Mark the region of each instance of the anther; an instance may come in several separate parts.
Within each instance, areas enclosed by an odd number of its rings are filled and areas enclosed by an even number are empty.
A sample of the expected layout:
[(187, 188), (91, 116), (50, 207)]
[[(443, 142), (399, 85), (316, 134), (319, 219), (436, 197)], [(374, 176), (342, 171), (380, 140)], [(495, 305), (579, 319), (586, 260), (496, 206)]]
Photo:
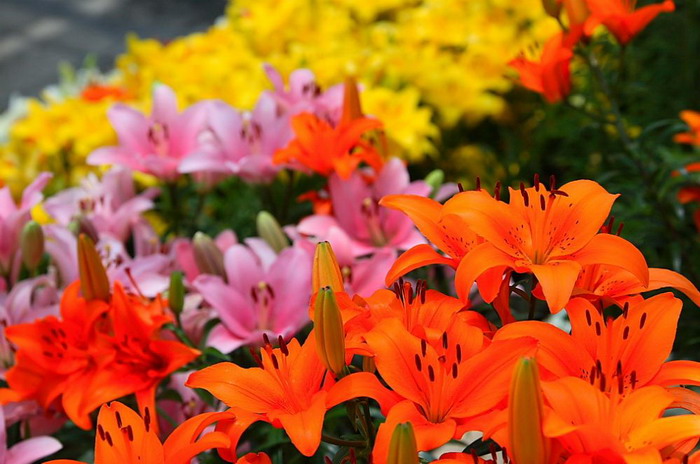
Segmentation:
[(498, 201), (500, 201), (500, 193), (501, 187), (501, 183), (500, 181), (496, 183), (494, 190), (494, 198)]
[(273, 352), (270, 356), (271, 356), (271, 361), (272, 359), (273, 366), (275, 369), (279, 369), (279, 364), (277, 358)]
[(539, 174), (536, 173), (534, 176), (534, 180), (533, 184), (536, 192), (539, 192), (540, 182), (540, 178)]
[(597, 336), (601, 336), (602, 332), (602, 328), (601, 327), (600, 322), (596, 322), (595, 324), (595, 328), (596, 334)]
[(642, 314), (640, 321), (639, 327), (641, 330), (644, 326), (647, 318), (647, 314), (646, 312)]
[(476, 186), (475, 190), (480, 191), (481, 189), (481, 181), (479, 176), (477, 176), (476, 179)]
[(624, 223), (622, 222), (621, 222), (620, 223), (617, 230), (616, 235), (619, 236), (620, 236), (622, 232), (624, 227)]
[(150, 430), (151, 415), (150, 414), (150, 408), (146, 407), (144, 409), (144, 416), (143, 418), (146, 432), (149, 432)]
[(520, 185), (520, 191), (523, 198), (524, 204), (527, 207), (529, 207), (529, 198), (528, 194), (526, 190), (523, 182), (521, 182)]
[(98, 424), (97, 430), (98, 434), (103, 441), (105, 440), (105, 432), (103, 426)]
[(289, 354), (289, 351), (286, 343), (282, 335), (278, 335), (278, 344), (282, 353), (286, 356), (290, 355)]
[(423, 357), (425, 357), (427, 353), (427, 343), (425, 340), (421, 340), (421, 352)]
[(601, 392), (605, 392), (606, 388), (606, 379), (605, 375), (601, 372), (600, 377), (600, 388)]
[(249, 347), (249, 351), (252, 357), (255, 362), (259, 367), (263, 367), (262, 361), (260, 357), (256, 351), (253, 348)]
[(550, 175), (550, 189), (549, 187), (550, 192), (554, 191), (556, 188), (556, 178), (554, 174)]
[(121, 430), (125, 433), (126, 433), (127, 437), (130, 442), (132, 442), (134, 441), (134, 437), (133, 430), (131, 426), (132, 425), (128, 425)]
[(627, 318), (629, 309), (629, 302), (625, 302), (623, 306), (623, 308), (622, 313), (624, 318)]
[(110, 447), (113, 447), (113, 441), (111, 436), (109, 432), (105, 432), (105, 438)]
[(435, 380), (435, 373), (433, 368), (432, 365), (428, 365), (428, 372), (429, 380), (432, 382), (436, 381)]
[(544, 195), (540, 194), (540, 206), (542, 211), (545, 211), (546, 209), (546, 203)]
[(458, 367), (456, 363), (453, 363), (452, 366), (452, 375), (453, 379), (456, 379), (458, 375)]
[(118, 427), (121, 428), (122, 428), (122, 421), (120, 413), (117, 411), (116, 413), (115, 411), (115, 416), (117, 423)]
[(636, 385), (637, 381), (637, 376), (636, 371), (632, 371), (630, 375), (630, 380), (631, 388), (634, 389)]
[(447, 349), (448, 347), (448, 337), (446, 332), (443, 332), (442, 339), (442, 345), (444, 349)]
[(461, 182), (458, 182), (457, 184), (459, 192), (464, 192), (464, 188)]
[(629, 336), (629, 332), (630, 332), (629, 326), (626, 326), (623, 330), (623, 340), (627, 340)]
[(462, 358), (462, 351), (461, 346), (462, 345), (458, 344), (456, 346), (456, 358), (458, 363), (461, 362)]
[(420, 356), (417, 354), (415, 354), (414, 361), (415, 359), (416, 368), (419, 372), (422, 371), (422, 364)]
[(272, 346), (271, 345), (268, 334), (267, 333), (263, 333), (262, 337), (263, 339), (264, 345), (268, 346)]

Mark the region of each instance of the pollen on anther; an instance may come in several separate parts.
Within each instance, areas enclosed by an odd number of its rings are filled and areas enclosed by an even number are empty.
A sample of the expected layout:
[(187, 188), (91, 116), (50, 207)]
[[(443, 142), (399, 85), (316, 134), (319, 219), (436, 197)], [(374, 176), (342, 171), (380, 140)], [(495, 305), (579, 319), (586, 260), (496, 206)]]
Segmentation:
[(414, 361), (415, 359), (416, 368), (419, 372), (422, 371), (422, 364), (420, 356), (417, 354), (415, 354)]

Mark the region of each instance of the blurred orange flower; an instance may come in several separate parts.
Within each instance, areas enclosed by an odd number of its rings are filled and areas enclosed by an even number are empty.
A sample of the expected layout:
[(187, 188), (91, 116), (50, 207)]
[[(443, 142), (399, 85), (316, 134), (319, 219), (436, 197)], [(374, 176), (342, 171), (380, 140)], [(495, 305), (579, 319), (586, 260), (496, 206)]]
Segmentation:
[(591, 14), (586, 24), (586, 31), (589, 35), (598, 25), (603, 24), (617, 39), (623, 45), (628, 43), (661, 13), (675, 11), (675, 5), (673, 0), (666, 0), (661, 3), (649, 5), (636, 9), (637, 0), (587, 0)]

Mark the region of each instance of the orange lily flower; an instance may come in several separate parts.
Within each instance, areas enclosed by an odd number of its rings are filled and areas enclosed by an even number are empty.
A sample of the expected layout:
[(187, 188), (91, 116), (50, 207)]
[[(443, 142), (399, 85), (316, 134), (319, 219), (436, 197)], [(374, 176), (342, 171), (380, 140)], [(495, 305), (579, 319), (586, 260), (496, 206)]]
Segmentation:
[(552, 382), (545, 382), (542, 386), (545, 398), (552, 411), (545, 419), (543, 428), (546, 436), (557, 440), (569, 462), (595, 462), (636, 464), (641, 463), (662, 463), (663, 459), (676, 457), (677, 449), (687, 448), (687, 442), (696, 443), (700, 435), (700, 415), (684, 415), (662, 418), (664, 411), (673, 405), (674, 397), (665, 389), (655, 386), (641, 388), (624, 397), (606, 395), (584, 380), (569, 377)]
[(620, 268), (603, 265), (584, 266), (576, 282), (573, 292), (573, 297), (582, 297), (606, 307), (612, 304), (622, 307), (625, 302), (643, 299), (641, 293), (670, 287), (681, 291), (697, 305), (700, 306), (700, 291), (686, 278), (680, 274), (670, 270), (657, 268), (649, 268), (649, 284), (645, 287), (632, 273)]
[(106, 99), (113, 99), (119, 101), (127, 100), (132, 98), (131, 94), (123, 87), (115, 85), (107, 85), (94, 83), (85, 87), (81, 93), (81, 98), (87, 101), (96, 102)]
[[(455, 321), (437, 343), (431, 343), (409, 333), (400, 321), (386, 318), (365, 336), (368, 345), (375, 354), (376, 367), (384, 381), (401, 398), (378, 397), (379, 389), (372, 390), (354, 384), (354, 395), (373, 398), (386, 408), (385, 399), (390, 398), (393, 404), (389, 404), (386, 422), (379, 427), (373, 452), (373, 463), (381, 464), (385, 463), (392, 433), (398, 424), (408, 422), (413, 426), (419, 451), (435, 449), (453, 438), (460, 438), (469, 428), (464, 423), (491, 410), (506, 398), (512, 366), (517, 359), (533, 351), (534, 343), (523, 339), (490, 344), (478, 328)], [(354, 379), (360, 380), (372, 374), (360, 373), (351, 375), (338, 382), (337, 387), (349, 385)]]
[(275, 152), (273, 161), (278, 164), (295, 162), (324, 176), (328, 176), (335, 171), (343, 180), (348, 178), (361, 162), (365, 162), (378, 172), (383, 164), (381, 157), (370, 144), (362, 139), (363, 134), (369, 131), (382, 128), (382, 123), (376, 119), (363, 117), (346, 121), (342, 121), (334, 127), (310, 113), (302, 113), (293, 117), (291, 122), (296, 138), (286, 147)]
[(34, 399), (46, 410), (58, 400), (70, 419), (83, 429), (91, 428), (90, 413), (104, 403), (135, 393), (140, 406), (155, 411), (155, 391), (159, 382), (171, 373), (196, 358), (199, 353), (178, 342), (162, 340), (159, 335), (161, 326), (172, 319), (163, 314), (164, 306), (160, 300), (146, 305), (141, 298), (126, 294), (119, 283), (115, 283), (110, 303), (98, 299), (88, 300), (79, 296), (80, 282), (76, 281), (65, 290), (61, 303), (61, 321), (51, 316), (33, 323), (7, 327), (6, 335), (18, 348), (16, 363), (7, 373), (8, 389), (0, 390), (0, 402), (8, 402)]
[[(468, 224), (471, 230), (486, 240), (461, 259), (455, 278), (456, 289), (463, 301), (468, 301), (469, 292), (475, 280), (489, 270), (509, 268), (519, 272), (532, 273), (537, 278), (551, 312), (559, 312), (569, 300), (576, 281), (583, 266), (593, 264), (606, 264), (628, 270), (646, 286), (649, 280), (649, 271), (645, 260), (640, 251), (627, 241), (617, 236), (598, 232), (603, 224), (617, 195), (610, 194), (597, 183), (589, 180), (577, 180), (556, 189), (553, 181), (549, 191), (537, 181), (534, 187), (517, 190), (510, 189), (510, 203), (504, 203), (479, 191), (459, 193), (445, 203), (442, 210), (442, 216), (455, 215)], [(479, 281), (479, 289), (486, 302), (493, 301), (496, 295), (491, 289), (500, 286), (502, 279), (489, 276), (493, 282), (485, 288)], [(458, 238), (461, 230), (450, 230)]]
[(666, 0), (661, 3), (649, 5), (636, 10), (636, 0), (587, 0), (591, 15), (586, 24), (586, 31), (589, 36), (598, 25), (603, 24), (623, 46), (628, 43), (661, 13), (675, 11), (675, 5), (673, 0)]
[[(246, 369), (231, 363), (220, 363), (206, 368), (192, 374), (186, 385), (192, 388), (201, 388), (207, 390), (230, 407), (237, 417), (235, 422), (228, 429), (232, 441), (230, 452), (221, 455), (225, 458), (235, 456), (235, 450), (240, 436), (254, 422), (263, 421), (285, 429), (292, 442), (303, 455), (310, 456), (316, 452), (321, 440), (323, 420), (327, 409), (353, 397), (349, 389), (339, 392), (340, 383), (334, 385), (331, 377), (326, 375), (326, 370), (316, 352), (316, 343), (313, 331), (302, 346), (295, 338), (286, 344), (280, 339), (280, 348), (273, 349), (268, 343), (260, 352), (259, 367)], [(391, 392), (385, 391), (381, 398), (390, 402)], [(368, 381), (377, 388), (379, 381), (372, 375), (374, 382)], [(350, 383), (351, 388), (354, 384), (354, 379)], [(333, 400), (328, 399), (333, 394)], [(353, 378), (349, 376), (343, 380)]]
[[(543, 369), (543, 381), (573, 376), (588, 382), (609, 395), (624, 396), (643, 386), (652, 385), (667, 387), (675, 385), (700, 385), (700, 363), (680, 360), (665, 362), (671, 352), (682, 303), (670, 293), (664, 293), (640, 302), (626, 305), (621, 316), (605, 320), (598, 309), (588, 301), (580, 298), (573, 299), (566, 307), (573, 327), (571, 335), (550, 324), (536, 321), (524, 321), (506, 325), (493, 336), (495, 341), (531, 336), (540, 342), (536, 358)], [(682, 396), (682, 390), (668, 389)]]
[(700, 112), (686, 110), (681, 112), (680, 115), (681, 119), (689, 126), (689, 132), (676, 134), (674, 137), (674, 141), (678, 143), (689, 144), (697, 146), (700, 146)]
[(236, 461), (237, 464), (272, 464), (272, 461), (266, 453), (260, 452), (262, 453), (251, 453), (247, 454)]
[[(209, 449), (226, 448), (230, 446), (230, 439), (222, 432), (201, 433), (210, 425), (220, 420), (232, 420), (234, 416), (227, 412), (201, 414), (188, 420), (176, 428), (162, 445), (154, 428), (154, 418), (147, 409), (143, 419), (137, 413), (119, 402), (102, 405), (98, 418), (97, 433), (95, 441), (95, 451), (94, 464), (189, 464), (192, 458)], [(45, 464), (85, 464), (75, 460), (53, 460)]]
[(545, 43), (539, 61), (528, 60), (524, 57), (517, 58), (508, 63), (511, 67), (518, 71), (520, 82), (523, 86), (535, 92), (542, 94), (549, 103), (555, 103), (564, 99), (571, 92), (571, 81), (570, 64), (574, 55), (564, 35), (560, 33), (554, 36)]

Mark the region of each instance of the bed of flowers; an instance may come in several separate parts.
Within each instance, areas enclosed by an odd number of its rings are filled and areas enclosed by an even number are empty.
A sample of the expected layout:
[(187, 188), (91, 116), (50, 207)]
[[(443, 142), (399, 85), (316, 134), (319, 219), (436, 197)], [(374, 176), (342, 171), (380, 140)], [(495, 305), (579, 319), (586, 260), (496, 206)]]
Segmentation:
[[(0, 161), (0, 385), (0, 464), (71, 464), (357, 463), (700, 464), (700, 366), (698, 352), (698, 231), (700, 114), (688, 109), (677, 119), (636, 122), (627, 63), (635, 57), (632, 42), (659, 18), (676, 14), (673, 0), (640, 5), (628, 0), (573, 0), (456, 2), (248, 1), (231, 2), (225, 19), (207, 31), (166, 43), (132, 38), (112, 74), (84, 68), (40, 99), (19, 102), (8, 112)], [(513, 85), (526, 89), (539, 118), (562, 117), (585, 129), (606, 160), (597, 171), (526, 156), (503, 171), (489, 169), (488, 156), (471, 157), (482, 176), (466, 177), (467, 147), (455, 134), (516, 117), (523, 100), (508, 93)]]

